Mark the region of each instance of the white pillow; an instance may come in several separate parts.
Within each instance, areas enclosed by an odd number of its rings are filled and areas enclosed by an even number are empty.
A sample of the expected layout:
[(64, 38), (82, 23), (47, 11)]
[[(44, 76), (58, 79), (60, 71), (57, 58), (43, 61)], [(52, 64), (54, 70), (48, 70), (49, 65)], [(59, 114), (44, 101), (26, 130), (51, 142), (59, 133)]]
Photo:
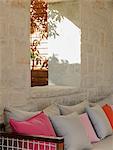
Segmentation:
[(87, 149), (87, 150), (91, 148), (91, 143), (90, 143), (84, 128), (77, 113), (75, 112), (71, 114), (66, 116), (60, 116), (50, 117), (50, 119), (56, 132), (58, 136), (63, 136), (64, 138), (64, 146), (65, 150), (78, 150)]

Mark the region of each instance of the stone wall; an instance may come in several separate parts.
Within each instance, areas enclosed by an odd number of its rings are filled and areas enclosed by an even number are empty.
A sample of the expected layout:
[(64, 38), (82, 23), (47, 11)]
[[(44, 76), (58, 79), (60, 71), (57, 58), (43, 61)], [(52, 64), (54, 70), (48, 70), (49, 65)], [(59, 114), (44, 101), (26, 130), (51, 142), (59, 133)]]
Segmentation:
[[(12, 104), (15, 105), (19, 104), (24, 103), (29, 99), (33, 99), (33, 97), (30, 86), (30, 66), (29, 62), (30, 58), (29, 51), (29, 17), (30, 19), (29, 12), (30, 0), (0, 0), (0, 100), (2, 105), (8, 105)], [(112, 28), (113, 22), (112, 20), (113, 16), (113, 4), (112, 0), (80, 0), (80, 5), (81, 11), (80, 15), (81, 23), (81, 30), (82, 34), (81, 41), (81, 59), (82, 57), (81, 72), (82, 78), (81, 87), (88, 93), (87, 97), (91, 98), (95, 98), (95, 97), (107, 95), (112, 92), (113, 88), (113, 45), (112, 41), (113, 37), (113, 26)], [(35, 99), (36, 101), (36, 97), (34, 95)], [(37, 90), (38, 93), (38, 87)]]
[(0, 91), (1, 99), (3, 104), (16, 103), (20, 103), (24, 101), (28, 96), (28, 92), (30, 85), (30, 63), (29, 42), (29, 22), (30, 18), (29, 14), (30, 2), (29, 0), (0, 0)]
[(112, 22), (113, 14), (113, 1), (111, 0), (81, 0), (81, 29), (82, 33), (81, 44), (81, 55), (82, 61), (81, 67), (82, 79), (81, 86), (86, 89), (88, 93), (88, 97), (93, 98), (100, 97), (108, 94), (112, 92), (113, 90), (113, 40), (113, 20)]

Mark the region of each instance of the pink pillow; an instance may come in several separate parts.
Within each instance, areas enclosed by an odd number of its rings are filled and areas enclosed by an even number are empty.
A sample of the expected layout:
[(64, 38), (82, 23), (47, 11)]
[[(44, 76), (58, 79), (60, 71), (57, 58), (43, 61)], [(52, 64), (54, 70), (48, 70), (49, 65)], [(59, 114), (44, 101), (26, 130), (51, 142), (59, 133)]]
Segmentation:
[(24, 121), (17, 121), (13, 119), (10, 119), (9, 123), (10, 123), (12, 130), (17, 133), (22, 133), (28, 135), (39, 135), (52, 136), (56, 136), (56, 135), (50, 121), (46, 115), (42, 112), (40, 113), (39, 113), (36, 115), (32, 117), (31, 118)]
[(110, 105), (112, 109), (113, 111), (113, 105)]
[[(17, 133), (29, 135), (37, 135), (52, 136), (56, 137), (56, 135), (50, 121), (46, 115), (42, 112), (40, 113), (39, 113), (31, 118), (25, 121), (15, 121), (14, 119), (10, 119), (9, 123), (10, 123), (12, 130)], [(46, 144), (46, 149), (49, 150), (48, 142), (41, 142), (40, 141), (41, 145), (35, 144), (33, 147), (33, 144), (29, 143), (29, 148), (32, 149), (33, 149), (34, 146), (34, 150), (44, 150), (44, 144)], [(21, 149), (23, 144), (25, 149), (26, 148), (27, 150), (28, 146), (27, 148), (27, 144), (26, 142), (22, 143), (24, 142), (19, 142), (19, 146)], [(53, 143), (50, 144), (54, 146), (51, 147), (51, 150), (55, 150), (55, 144)], [(38, 142), (34, 140), (31, 142), (33, 142), (37, 143)]]
[(82, 114), (80, 115), (80, 119), (86, 131), (88, 137), (91, 143), (94, 143), (100, 141), (100, 140), (97, 136), (90, 121), (88, 116), (87, 113)]

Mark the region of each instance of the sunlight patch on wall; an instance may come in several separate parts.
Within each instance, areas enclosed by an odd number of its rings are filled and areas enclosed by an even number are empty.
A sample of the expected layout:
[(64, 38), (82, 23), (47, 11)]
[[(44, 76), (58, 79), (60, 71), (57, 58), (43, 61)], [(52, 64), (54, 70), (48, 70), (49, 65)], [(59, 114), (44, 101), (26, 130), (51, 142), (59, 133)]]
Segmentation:
[(68, 86), (73, 86), (78, 88), (80, 87), (81, 75), (81, 30), (74, 24), (68, 19), (65, 17), (63, 17), (63, 19), (55, 25), (57, 26), (56, 31), (59, 35), (54, 38), (55, 37), (49, 37), (48, 39), (49, 65), (49, 85), (53, 85)]

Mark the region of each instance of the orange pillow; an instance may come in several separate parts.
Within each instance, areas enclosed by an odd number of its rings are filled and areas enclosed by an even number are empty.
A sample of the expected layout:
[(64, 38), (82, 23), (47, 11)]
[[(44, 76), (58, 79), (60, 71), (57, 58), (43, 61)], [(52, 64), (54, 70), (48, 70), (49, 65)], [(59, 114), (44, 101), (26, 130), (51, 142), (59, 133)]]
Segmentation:
[(112, 127), (113, 130), (113, 111), (111, 107), (107, 104), (102, 107), (102, 108), (104, 111)]

